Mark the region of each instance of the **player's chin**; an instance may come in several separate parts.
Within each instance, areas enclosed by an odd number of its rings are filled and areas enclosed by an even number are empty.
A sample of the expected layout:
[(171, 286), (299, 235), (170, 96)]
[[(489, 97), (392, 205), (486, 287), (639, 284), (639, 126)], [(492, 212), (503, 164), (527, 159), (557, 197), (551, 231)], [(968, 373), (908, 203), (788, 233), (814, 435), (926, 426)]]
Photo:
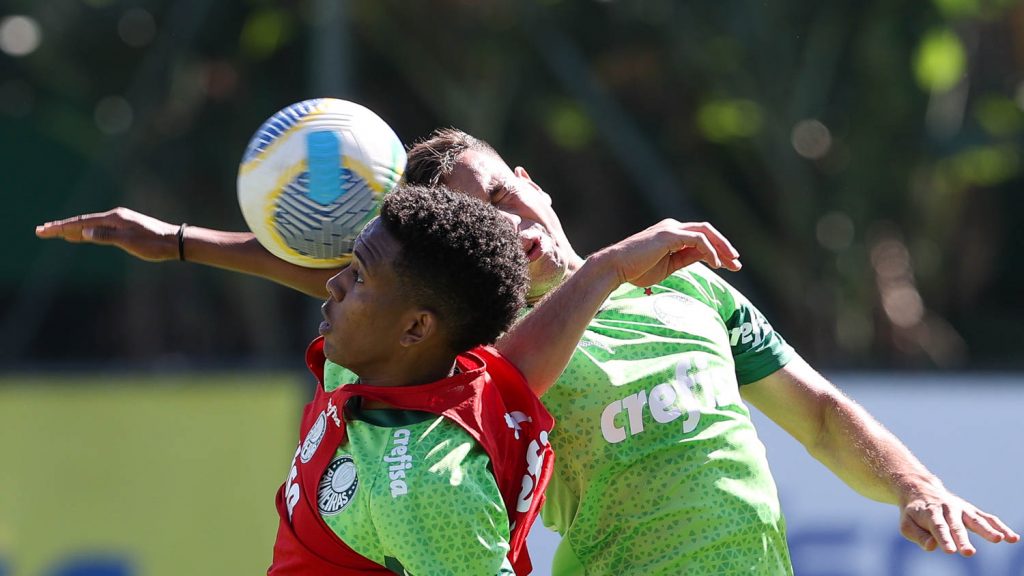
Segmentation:
[(529, 271), (531, 281), (528, 296), (528, 301), (534, 301), (540, 298), (558, 286), (565, 278), (567, 274), (566, 267), (558, 265), (550, 259), (541, 259), (530, 264)]
[(329, 338), (324, 338), (323, 351), (325, 358), (336, 364), (343, 364), (337, 353), (338, 349), (332, 342)]

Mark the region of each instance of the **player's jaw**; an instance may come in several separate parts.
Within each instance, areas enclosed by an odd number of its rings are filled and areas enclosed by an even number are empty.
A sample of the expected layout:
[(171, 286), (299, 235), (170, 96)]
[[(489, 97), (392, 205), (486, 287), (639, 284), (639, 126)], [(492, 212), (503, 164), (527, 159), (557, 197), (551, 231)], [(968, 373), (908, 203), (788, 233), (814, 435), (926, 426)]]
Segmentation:
[(532, 303), (538, 300), (564, 280), (570, 271), (570, 261), (558, 247), (557, 243), (539, 226), (518, 231), (528, 262), (528, 270), (530, 278), (530, 287), (527, 294), (527, 300)]

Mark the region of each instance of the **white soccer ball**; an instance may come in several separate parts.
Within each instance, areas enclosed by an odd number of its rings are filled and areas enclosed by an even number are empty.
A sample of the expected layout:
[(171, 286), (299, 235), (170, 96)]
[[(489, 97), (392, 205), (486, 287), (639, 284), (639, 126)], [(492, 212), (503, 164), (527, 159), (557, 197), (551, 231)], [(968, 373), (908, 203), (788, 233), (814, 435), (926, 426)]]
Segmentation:
[(405, 170), (406, 152), (395, 132), (372, 111), (356, 103), (338, 99), (321, 98), (303, 101), (286, 107), (267, 120), (251, 138), (240, 164), (237, 183), (239, 204), (248, 227), (267, 250), (290, 263), (311, 268), (332, 268), (348, 264), (355, 239), (365, 224), (377, 215), (382, 197), (397, 184)]

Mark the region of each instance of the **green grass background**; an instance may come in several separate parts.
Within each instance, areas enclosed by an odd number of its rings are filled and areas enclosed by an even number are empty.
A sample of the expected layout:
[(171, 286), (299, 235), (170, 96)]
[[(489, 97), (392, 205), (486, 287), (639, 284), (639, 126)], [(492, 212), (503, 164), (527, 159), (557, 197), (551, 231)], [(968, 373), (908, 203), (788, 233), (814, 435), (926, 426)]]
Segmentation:
[(76, 557), (107, 555), (125, 559), (136, 576), (198, 574), (263, 574), (269, 564), (277, 521), (272, 497), (285, 476), (297, 441), (297, 424), (305, 394), (295, 375), (205, 376), (158, 377), (0, 377), (0, 576), (47, 576)]

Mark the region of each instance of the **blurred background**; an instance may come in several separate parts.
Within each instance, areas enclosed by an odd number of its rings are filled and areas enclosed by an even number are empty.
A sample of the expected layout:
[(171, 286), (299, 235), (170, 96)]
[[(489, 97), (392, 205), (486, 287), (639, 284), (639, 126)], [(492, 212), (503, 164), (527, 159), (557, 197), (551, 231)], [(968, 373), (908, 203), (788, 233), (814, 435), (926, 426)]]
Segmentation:
[[(144, 264), (110, 248), (38, 241), (32, 227), (45, 221), (123, 205), (171, 222), (244, 230), (234, 191), (238, 163), (251, 133), (272, 113), (293, 102), (322, 95), (356, 100), (379, 113), (408, 144), (441, 126), (456, 126), (491, 142), (512, 166), (522, 165), (552, 196), (570, 238), (583, 255), (665, 217), (711, 221), (743, 252), (744, 271), (728, 276), (814, 366), (842, 375), (884, 406), (887, 385), (910, 393), (892, 415), (912, 432), (973, 418), (990, 426), (963, 437), (960, 452), (938, 451), (928, 465), (953, 470), (967, 451), (1002, 477), (1022, 474), (1019, 425), (989, 415), (994, 403), (1024, 411), (1024, 357), (1017, 352), (1024, 321), (1024, 171), (1024, 5), (1014, 0), (934, 0), (922, 2), (682, 2), (674, 0), (564, 1), (251, 0), (219, 3), (194, 0), (2, 0), (0, 14), (0, 170), (8, 224), (0, 228), (0, 383), (0, 574), (76, 574), (236, 573), (240, 558), (265, 568), (276, 522), (269, 501), (293, 449), (294, 423), (309, 391), (300, 356), (318, 323), (318, 302), (259, 280), (173, 262)], [(946, 563), (921, 574), (1022, 574), (1024, 554), (1011, 549), (992, 564)], [(979, 485), (964, 495), (993, 498), (991, 506), (1022, 528), (1024, 505)], [(882, 574), (874, 568), (815, 567), (794, 550), (799, 574)], [(802, 468), (776, 469), (782, 495), (804, 492), (785, 483)], [(924, 396), (945, 397), (958, 403), (911, 411)], [(216, 528), (209, 518), (228, 518), (244, 532)], [(895, 519), (885, 517), (885, 537), (896, 535)], [(872, 543), (865, 549), (892, 559)]]

